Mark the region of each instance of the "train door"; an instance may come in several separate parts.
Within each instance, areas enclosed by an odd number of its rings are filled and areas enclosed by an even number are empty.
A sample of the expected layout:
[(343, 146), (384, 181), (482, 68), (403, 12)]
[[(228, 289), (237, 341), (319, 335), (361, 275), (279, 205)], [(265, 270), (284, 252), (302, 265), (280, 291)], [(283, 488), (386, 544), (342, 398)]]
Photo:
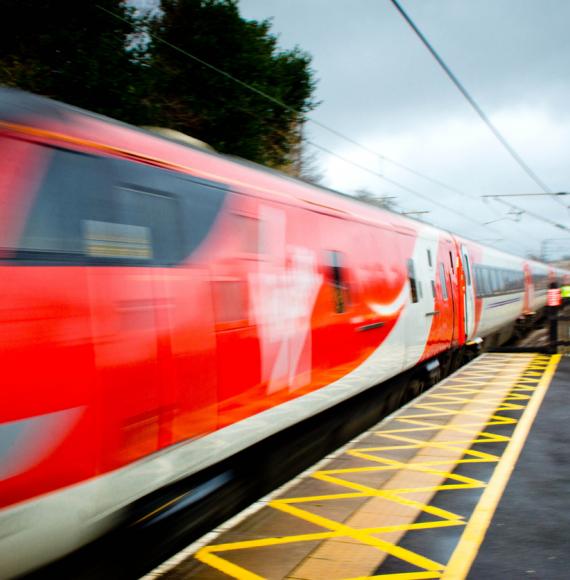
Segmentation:
[(14, 432), (23, 436), (3, 441), (1, 498), (7, 502), (16, 501), (91, 477), (95, 474), (97, 412), (95, 402), (96, 376), (93, 355), (88, 279), (81, 247), (81, 208), (83, 192), (105, 185), (98, 180), (98, 167), (88, 156), (0, 137), (0, 273), (1, 281), (0, 329), (0, 366), (2, 373), (0, 392), (0, 423), (14, 421)]
[(392, 376), (402, 371), (405, 358), (405, 317), (403, 313), (408, 305), (410, 292), (406, 270), (402, 266), (404, 254), (409, 255), (412, 238), (381, 227), (358, 226), (357, 252), (355, 252), (356, 270), (360, 292), (361, 312), (357, 317), (358, 322), (355, 328), (354, 339), (359, 341), (361, 352), (368, 356), (368, 361), (379, 381), (388, 376)]
[(363, 258), (360, 254), (366, 252), (366, 248), (357, 246), (362, 234), (359, 227), (352, 222), (341, 218), (310, 212), (319, 230), (319, 244), (318, 257), (322, 279), (322, 293), (314, 333), (315, 337), (314, 346), (315, 363), (318, 368), (323, 369), (328, 378), (327, 382), (331, 382), (347, 374), (360, 362), (363, 348), (361, 342), (371, 336), (366, 332), (357, 334), (357, 327), (363, 326), (362, 322), (356, 323), (361, 318), (360, 314), (362, 289), (356, 277), (355, 272)]
[(442, 260), (446, 274), (446, 279), (448, 284), (449, 296), (451, 311), (451, 318), (450, 341), (452, 347), (456, 347), (459, 341), (457, 322), (459, 315), (459, 301), (456, 264), (454, 262), (454, 243), (449, 239), (445, 245)]
[(473, 281), (470, 261), (467, 247), (463, 244), (461, 247), (461, 259), (463, 270), (465, 283), (464, 302), (464, 325), (466, 341), (471, 340), (475, 322), (475, 302)]
[(217, 370), (219, 410), (218, 426), (222, 427), (245, 418), (260, 410), (265, 399), (263, 391), (259, 341), (255, 318), (251, 315), (255, 297), (254, 280), (259, 269), (266, 258), (263, 237), (263, 220), (256, 199), (231, 192), (228, 206), (219, 227), (224, 233), (223, 251), (212, 265), (212, 281), (215, 321), (217, 358), (216, 362)]
[[(85, 247), (91, 266), (89, 270), (95, 355), (100, 385), (103, 432), (102, 464), (106, 468), (116, 467), (145, 456), (173, 442), (216, 429), (216, 404), (213, 332), (208, 282), (204, 271), (179, 268), (188, 247), (186, 230), (193, 225), (184, 223), (185, 212), (181, 200), (180, 178), (176, 173), (124, 160), (106, 160), (110, 184), (95, 195), (83, 226)], [(198, 231), (202, 225), (194, 224)]]
[(425, 315), (424, 297), (425, 289), (420, 276), (418, 275), (417, 262), (414, 258), (409, 258), (406, 262), (407, 273), (409, 281), (410, 299), (405, 311), (405, 333), (402, 339), (402, 343), (405, 344), (405, 368), (412, 366), (419, 360), (424, 349), (428, 333), (430, 332), (425, 330), (432, 324), (430, 319), (429, 325)]
[(213, 267), (214, 299), (216, 307), (216, 327), (221, 423), (228, 424), (258, 412), (298, 395), (301, 389), (310, 389), (314, 383), (313, 366), (313, 312), (322, 282), (318, 261), (317, 238), (309, 235), (317, 229), (311, 219), (313, 214), (296, 207), (236, 194), (222, 225), (225, 230), (231, 231), (223, 257)]
[[(432, 234), (427, 233), (421, 244), (424, 248), (425, 255), (420, 251), (418, 258), (418, 265), (423, 272), (422, 277), (427, 287), (424, 303), (425, 310), (424, 315), (426, 326), (425, 330), (426, 336), (416, 333), (416, 337), (420, 339), (419, 347), (423, 344), (422, 359), (431, 358), (449, 347), (452, 329), (453, 308), (450, 298), (450, 290), (447, 278), (447, 274), (440, 250), (444, 248), (445, 244)], [(409, 341), (414, 340), (410, 332)], [(417, 320), (412, 323), (418, 325)]]
[(118, 218), (132, 227), (147, 228), (150, 260), (146, 273), (152, 286), (154, 323), (156, 334), (159, 405), (157, 411), (159, 426), (159, 448), (214, 431), (217, 426), (216, 345), (215, 340), (213, 306), (208, 253), (204, 246), (227, 193), (226, 189), (210, 182), (195, 179), (167, 170), (122, 160), (112, 160), (116, 185), (113, 197), (117, 207)]
[[(100, 173), (105, 175), (107, 183), (85, 203), (85, 218), (83, 222), (83, 243), (89, 259), (89, 283), (91, 295), (93, 340), (99, 387), (100, 420), (102, 431), (101, 466), (103, 470), (113, 469), (157, 451), (159, 447), (161, 396), (161, 378), (159, 358), (159, 337), (155, 304), (155, 270), (157, 256), (156, 235), (152, 222), (152, 212), (159, 216), (162, 199), (143, 190), (115, 188), (116, 176), (110, 161), (104, 161)], [(166, 211), (170, 214), (169, 201), (165, 199)]]
[(451, 345), (452, 347), (456, 346), (459, 342), (457, 323), (459, 316), (459, 305), (457, 287), (457, 271), (453, 259), (453, 252), (454, 246), (450, 242), (447, 249), (447, 254), (443, 259), (444, 264), (448, 262), (446, 269), (447, 271), (447, 279), (449, 283), (449, 297), (451, 302), (452, 314)]
[(416, 240), (412, 255), (407, 261), (407, 267), (410, 290), (410, 302), (406, 310), (406, 366), (410, 367), (416, 364), (428, 350), (431, 330), (433, 325), (438, 325), (437, 321), (440, 315), (436, 302), (435, 284), (437, 247), (437, 239), (432, 238), (430, 234), (425, 235), (419, 234)]
[(452, 289), (449, 283), (449, 273), (445, 263), (442, 259), (437, 265), (436, 286), (438, 297), (438, 309), (440, 313), (438, 322), (439, 324), (438, 349), (440, 351), (448, 349), (452, 340), (454, 316), (454, 310), (452, 294)]

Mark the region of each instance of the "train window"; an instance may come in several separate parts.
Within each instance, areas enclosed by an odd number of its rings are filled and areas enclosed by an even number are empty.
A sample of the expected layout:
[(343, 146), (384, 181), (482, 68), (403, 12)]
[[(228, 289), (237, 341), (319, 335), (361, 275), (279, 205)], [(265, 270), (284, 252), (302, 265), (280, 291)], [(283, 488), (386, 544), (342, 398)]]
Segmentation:
[(499, 292), (500, 284), (499, 278), (497, 270), (493, 269), (489, 272), (491, 272), (492, 287), (491, 289), (493, 294), (497, 294)]
[(239, 322), (245, 322), (247, 315), (246, 287), (244, 282), (240, 280), (231, 280), (215, 280), (212, 287), (213, 289), (216, 318), (217, 322), (223, 324)]
[(490, 273), (488, 267), (481, 267), (482, 285), (482, 296), (489, 296), (491, 293), (491, 286)]
[(138, 265), (142, 262), (157, 265), (171, 265), (179, 262), (193, 250), (204, 238), (216, 217), (228, 191), (214, 183), (199, 182), (179, 173), (121, 159), (104, 158), (60, 149), (51, 149), (51, 163), (35, 199), (21, 238), (14, 245), (12, 259), (59, 263), (96, 264), (116, 263)]
[(492, 272), (489, 268), (485, 267), (484, 269), (485, 281), (485, 296), (489, 296), (493, 294), (493, 281)]
[(493, 268), (489, 268), (487, 269), (488, 273), (488, 279), (489, 283), (488, 290), (488, 294), (491, 295), (495, 294), (497, 291), (497, 284), (496, 273), (494, 269)]
[(476, 295), (481, 298), (484, 294), (484, 276), (483, 269), (479, 266), (475, 266), (474, 271), (475, 280), (476, 288)]
[(445, 271), (444, 264), (440, 262), (440, 279), (442, 292), (442, 296), (444, 300), (448, 300), (448, 293), (446, 281)]
[(477, 297), (481, 296), (481, 284), (482, 280), (481, 270), (479, 266), (475, 265), (473, 275), (474, 273), (476, 295), (479, 296)]
[[(114, 191), (114, 200), (116, 215), (115, 229), (120, 228), (121, 236), (128, 236), (130, 232), (138, 232), (141, 236), (139, 244), (147, 243), (148, 247), (145, 251), (145, 255), (155, 263), (162, 265), (174, 264), (180, 259), (181, 243), (180, 210), (178, 200), (160, 192), (147, 190), (133, 186), (129, 187), (121, 186)], [(137, 254), (121, 253), (121, 245), (115, 239), (114, 244), (119, 252), (116, 257), (127, 258), (140, 258)]]
[(184, 174), (131, 161), (113, 158), (110, 162), (116, 183), (113, 200), (116, 205), (117, 218), (111, 221), (149, 228), (153, 249), (153, 263), (157, 265), (170, 265), (181, 262), (195, 250), (206, 237), (218, 215), (228, 191), (222, 185), (191, 178)]
[(432, 258), (430, 249), (427, 249), (427, 258), (429, 267), (432, 267)]
[(85, 259), (84, 254), (82, 222), (87, 217), (100, 221), (111, 221), (108, 203), (96, 203), (97, 197), (104, 197), (107, 202), (110, 198), (111, 186), (110, 176), (103, 161), (97, 157), (66, 151), (53, 149), (50, 166), (38, 192), (22, 235), (15, 248), (14, 258), (22, 260), (81, 263)]
[(435, 284), (434, 280), (431, 280), (431, 287), (432, 293), (434, 300), (436, 297), (436, 291)]
[(451, 251), (449, 251), (449, 255), (450, 261), (451, 271), (454, 272), (453, 256)]
[(468, 256), (466, 252), (464, 252), (464, 262), (466, 274), (466, 279), (468, 287), (469, 285), (470, 287), (472, 283), (471, 280), (470, 265)]
[(149, 227), (137, 226), (92, 220), (83, 220), (83, 238), (85, 255), (95, 258), (124, 258), (142, 260), (149, 260), (153, 258)]
[(416, 279), (414, 263), (412, 259), (407, 259), (407, 268), (411, 295), (411, 299), (413, 303), (418, 303), (418, 291)]
[(495, 270), (495, 271), (497, 278), (497, 291), (500, 295), (503, 291), (503, 271), (501, 270)]
[(488, 295), (492, 295), (494, 292), (495, 286), (494, 273), (492, 269), (490, 268), (486, 268), (487, 274), (487, 282), (488, 280), (487, 293)]
[(252, 217), (240, 214), (234, 214), (234, 226), (236, 229), (236, 235), (238, 238), (238, 252), (248, 254), (260, 254), (259, 239), (259, 220)]
[(513, 284), (513, 272), (509, 270), (505, 270), (505, 285), (504, 289), (506, 293), (512, 290), (514, 285)]
[(327, 253), (329, 262), (328, 264), (330, 268), (330, 281), (333, 291), (333, 296), (335, 311), (337, 313), (341, 313), (345, 312), (349, 303), (349, 294), (345, 269), (342, 263), (342, 256), (341, 252), (335, 251), (331, 251)]

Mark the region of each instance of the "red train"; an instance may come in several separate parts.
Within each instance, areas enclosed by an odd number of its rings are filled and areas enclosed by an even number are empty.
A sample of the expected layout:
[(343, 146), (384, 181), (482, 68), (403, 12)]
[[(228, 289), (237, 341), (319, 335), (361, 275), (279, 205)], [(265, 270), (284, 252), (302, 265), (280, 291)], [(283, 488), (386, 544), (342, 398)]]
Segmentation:
[(0, 362), (2, 377), (0, 416), (0, 568), (4, 577), (27, 571), (80, 546), (119, 522), (123, 508), (141, 497), (215, 463), (284, 428), (419, 364), (435, 366), (487, 336), (504, 341), (519, 318), (543, 308), (549, 279), (558, 274), (548, 266), (508, 255), (337, 194), (246, 163), (187, 146), (133, 127), (33, 95), (2, 88), (0, 95)]

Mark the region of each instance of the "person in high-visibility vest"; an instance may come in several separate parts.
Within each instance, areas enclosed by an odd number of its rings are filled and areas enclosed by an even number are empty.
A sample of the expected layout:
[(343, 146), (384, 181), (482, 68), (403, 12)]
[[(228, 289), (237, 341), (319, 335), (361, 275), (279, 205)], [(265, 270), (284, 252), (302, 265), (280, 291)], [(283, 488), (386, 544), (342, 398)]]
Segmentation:
[(563, 306), (566, 306), (569, 302), (570, 304), (570, 283), (567, 283), (567, 282), (562, 285), (560, 289), (561, 291), (561, 295)]

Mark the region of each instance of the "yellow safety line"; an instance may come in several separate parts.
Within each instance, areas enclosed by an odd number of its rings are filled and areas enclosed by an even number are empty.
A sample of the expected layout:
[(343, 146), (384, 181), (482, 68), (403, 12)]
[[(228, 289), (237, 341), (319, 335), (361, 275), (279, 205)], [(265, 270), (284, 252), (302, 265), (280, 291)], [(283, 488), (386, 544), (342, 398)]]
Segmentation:
[(441, 573), (435, 573), (427, 571), (426, 572), (422, 571), (423, 572), (408, 572), (391, 574), (387, 574), (371, 576), (366, 576), (348, 579), (349, 580), (371, 580), (375, 579), (390, 580), (427, 580), (432, 579), (441, 578)]
[(234, 564), (225, 559), (215, 555), (212, 551), (204, 548), (198, 552), (195, 557), (202, 562), (234, 578), (237, 578), (241, 580), (265, 580), (264, 577), (255, 574), (240, 566)]
[[(374, 534), (465, 525), (464, 516), (430, 505), (432, 496), (440, 490), (486, 488), (478, 505), (486, 498), (498, 500), (519, 453), (512, 452), (515, 436), (528, 422), (529, 413), (533, 412), (530, 423), (535, 416), (559, 359), (545, 356), (521, 357), (513, 364), (499, 360), (497, 366), (492, 365), (493, 357), (486, 355), (484, 370), (464, 372), (472, 377), (477, 376), (479, 380), (464, 380), (460, 373), (438, 388), (451, 394), (428, 394), (419, 403), (408, 409), (408, 415), (394, 417), (393, 421), (403, 424), (402, 428), (376, 431), (375, 435), (392, 443), (388, 445), (350, 449), (345, 454), (370, 462), (373, 466), (323, 470), (313, 473), (313, 478), (350, 490), (344, 493), (275, 499), (267, 506), (323, 528), (322, 532), (279, 537), (272, 537), (205, 546), (194, 555), (196, 559), (232, 577), (244, 580), (261, 580), (259, 576), (223, 558), (215, 553), (312, 541), (319, 541), (346, 537), (395, 557), (423, 570), (361, 577), (353, 579), (374, 578), (409, 580), (436, 578), (459, 578), (463, 576), (448, 576), (451, 565), (465, 557), (456, 554), (474, 545), (474, 538), (481, 542), (490, 517), (484, 529), (474, 528), (473, 517), (466, 524), (470, 534), (464, 533), (460, 545), (447, 566), (384, 539), (378, 538)], [(356, 528), (303, 509), (302, 504), (342, 499), (377, 497), (439, 518), (434, 521), (386, 525), (373, 528)], [(396, 475), (401, 471), (425, 473), (436, 477), (440, 484), (422, 485), (415, 487), (377, 488), (344, 479), (343, 475), (392, 471)], [(453, 473), (458, 464), (476, 462), (498, 463), (494, 473), (506, 473), (506, 479), (500, 492), (490, 493), (491, 484)], [(481, 426), (517, 424), (517, 419), (495, 414), (504, 411), (525, 409), (512, 437), (482, 431)], [(511, 441), (501, 456), (470, 449), (473, 444), (502, 442)], [(484, 391), (470, 387), (493, 378), (493, 372), (508, 373), (510, 365), (518, 369), (509, 380), (493, 380), (493, 385)], [(374, 453), (416, 448), (417, 454), (408, 461), (394, 460)], [(473, 422), (442, 425), (429, 419), (459, 415), (473, 418)], [(409, 435), (422, 431), (432, 431), (434, 437), (448, 430), (452, 439), (416, 439)], [(432, 492), (427, 502), (417, 501), (405, 495), (420, 492)], [(449, 457), (429, 456), (429, 449), (444, 449), (450, 452)], [(510, 469), (504, 467), (504, 457), (511, 462)], [(457, 409), (448, 409), (449, 405), (462, 405)], [(519, 402), (528, 403), (526, 410)], [(521, 370), (521, 364), (527, 361), (527, 365)], [(414, 415), (414, 410), (425, 411)], [(529, 425), (520, 445), (528, 433)]]
[(541, 378), (534, 394), (512, 435), (511, 440), (503, 454), (501, 461), (495, 470), (471, 517), (447, 566), (443, 576), (444, 580), (457, 580), (465, 578), (471, 567), (513, 470), (523, 448), (533, 423), (559, 363), (561, 355), (553, 355), (544, 373)]
[(443, 565), (412, 551), (393, 544), (391, 542), (377, 538), (362, 531), (347, 525), (315, 514), (298, 508), (288, 503), (276, 500), (270, 503), (271, 507), (278, 509), (284, 512), (314, 524), (337, 531), (340, 535), (356, 539), (365, 544), (379, 549), (416, 566), (429, 570), (443, 570)]

